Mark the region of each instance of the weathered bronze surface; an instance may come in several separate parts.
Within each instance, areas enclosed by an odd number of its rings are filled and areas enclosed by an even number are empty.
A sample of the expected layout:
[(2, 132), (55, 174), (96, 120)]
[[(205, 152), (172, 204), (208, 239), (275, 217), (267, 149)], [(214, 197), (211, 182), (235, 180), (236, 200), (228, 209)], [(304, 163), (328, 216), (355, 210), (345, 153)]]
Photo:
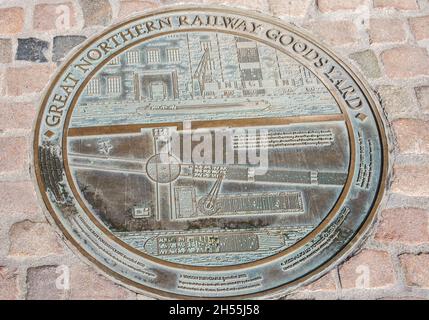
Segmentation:
[(387, 168), (386, 139), (382, 123), (374, 102), (361, 80), (331, 52), (294, 28), (262, 15), (216, 7), (182, 7), (155, 11), (116, 26), (90, 41), (70, 58), (52, 82), (39, 113), (34, 142), (34, 162), (37, 181), (46, 206), (63, 233), (89, 260), (123, 283), (159, 297), (250, 297), (258, 295), (270, 296), (289, 289), (318, 274), (347, 252), (366, 229), (373, 217), (384, 189)]

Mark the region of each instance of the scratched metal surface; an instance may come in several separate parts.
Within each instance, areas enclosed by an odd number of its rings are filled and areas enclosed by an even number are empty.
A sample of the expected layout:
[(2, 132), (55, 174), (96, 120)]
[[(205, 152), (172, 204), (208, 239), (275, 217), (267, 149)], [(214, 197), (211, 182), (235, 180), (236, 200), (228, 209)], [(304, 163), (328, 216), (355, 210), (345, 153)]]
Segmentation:
[(234, 12), (215, 7), (201, 13), (198, 8), (172, 9), (122, 24), (89, 42), (65, 66), (47, 94), (41, 109), (35, 137), (35, 170), (41, 192), (49, 211), (67, 238), (94, 263), (116, 278), (135, 289), (166, 297), (233, 297), (272, 294), (281, 288), (285, 290), (322, 271), (322, 266), (331, 263), (354, 243), (374, 214), (385, 179), (386, 148), (383, 128), (376, 109), (364, 86), (341, 62), (300, 32), (264, 16)]

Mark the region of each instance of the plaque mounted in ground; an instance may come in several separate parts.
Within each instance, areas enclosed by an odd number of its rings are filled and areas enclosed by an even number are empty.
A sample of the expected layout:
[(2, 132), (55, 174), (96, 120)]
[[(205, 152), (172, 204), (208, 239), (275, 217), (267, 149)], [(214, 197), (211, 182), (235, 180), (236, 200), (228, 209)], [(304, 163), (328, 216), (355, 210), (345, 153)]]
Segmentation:
[(376, 103), (362, 80), (329, 50), (296, 28), (264, 15), (219, 7), (174, 7), (152, 12), (117, 25), (83, 44), (60, 69), (47, 92), (39, 113), (34, 140), (34, 162), (35, 174), (43, 201), (60, 231), (90, 262), (124, 285), (157, 297), (236, 298), (240, 297), (275, 296), (320, 275), (351, 250), (370, 225), (384, 192), (388, 164), (386, 135)]

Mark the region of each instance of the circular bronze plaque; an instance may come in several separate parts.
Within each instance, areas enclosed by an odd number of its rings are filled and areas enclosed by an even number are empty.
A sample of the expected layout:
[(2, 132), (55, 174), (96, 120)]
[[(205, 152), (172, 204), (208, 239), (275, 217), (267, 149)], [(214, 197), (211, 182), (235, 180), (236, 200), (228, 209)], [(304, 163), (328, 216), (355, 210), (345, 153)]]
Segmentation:
[(263, 15), (216, 7), (180, 7), (156, 11), (117, 25), (89, 41), (72, 56), (53, 80), (40, 109), (34, 141), (34, 162), (37, 181), (46, 206), (63, 233), (89, 260), (124, 284), (160, 297), (250, 297), (263, 294), (267, 296), (292, 287), (319, 273), (348, 251), (369, 225), (383, 193), (387, 168), (386, 139), (382, 123), (373, 99), (360, 79), (331, 52), (295, 28)]

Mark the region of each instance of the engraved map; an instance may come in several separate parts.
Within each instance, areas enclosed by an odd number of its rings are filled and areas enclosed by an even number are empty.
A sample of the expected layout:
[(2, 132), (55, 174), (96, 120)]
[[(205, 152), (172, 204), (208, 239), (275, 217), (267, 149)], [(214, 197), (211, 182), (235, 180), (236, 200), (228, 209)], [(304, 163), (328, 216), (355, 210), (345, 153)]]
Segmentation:
[(102, 68), (88, 80), (72, 113), (67, 134), (67, 163), (78, 192), (86, 209), (115, 236), (133, 248), (164, 261), (191, 266), (227, 266), (256, 261), (273, 255), (293, 245), (318, 226), (335, 206), (347, 180), (351, 149), (345, 118), (331, 93), (309, 69), (279, 50), (248, 38), (217, 32), (187, 32), (158, 37), (127, 49), (108, 60)]
[(389, 173), (389, 148), (382, 115), (372, 91), (346, 63), (304, 31), (262, 14), (215, 6), (184, 6), (155, 10), (108, 28), (83, 44), (72, 54), (53, 79), (40, 108), (34, 134), (34, 171), (40, 194), (49, 213), (48, 217), (72, 248), (76, 248), (86, 262), (137, 292), (156, 298), (227, 298), (274, 297), (322, 275), (333, 264), (353, 250), (372, 222), (383, 196)]

